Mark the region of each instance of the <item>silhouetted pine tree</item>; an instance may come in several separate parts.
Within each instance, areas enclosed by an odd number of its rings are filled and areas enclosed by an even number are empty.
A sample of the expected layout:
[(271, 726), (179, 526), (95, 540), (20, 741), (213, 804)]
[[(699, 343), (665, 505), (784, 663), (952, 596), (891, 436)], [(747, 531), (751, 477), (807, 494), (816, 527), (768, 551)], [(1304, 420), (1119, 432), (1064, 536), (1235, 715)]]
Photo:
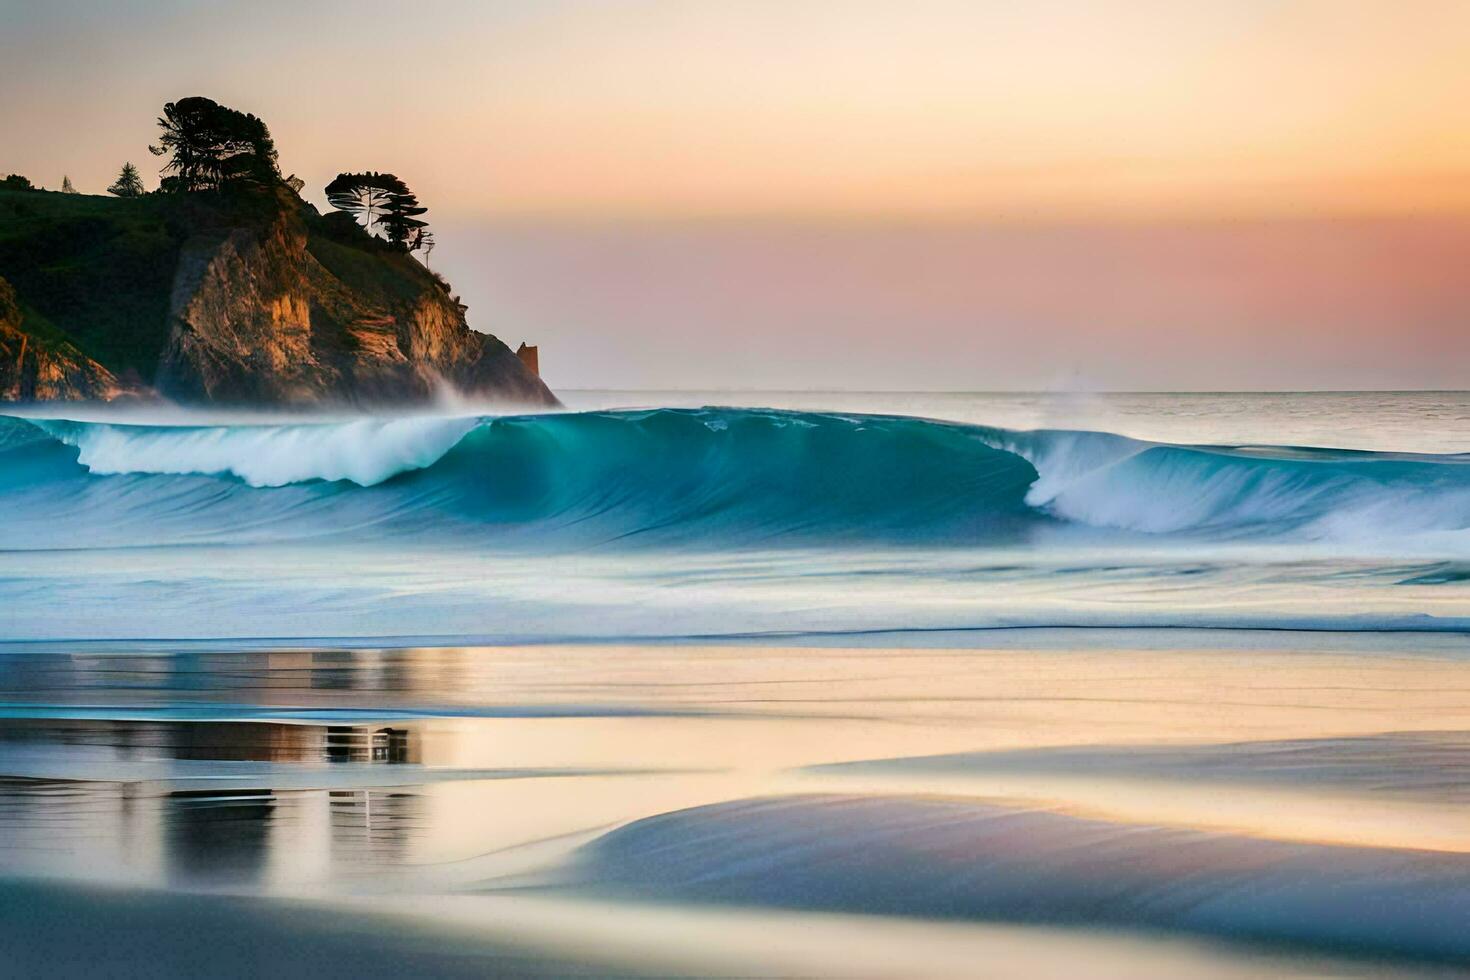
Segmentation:
[(397, 181), (397, 185), (389, 195), (388, 205), (382, 223), (386, 237), (391, 244), (405, 251), (412, 251), (420, 247), (421, 241), (420, 235), (428, 224), (417, 217), (427, 212), (427, 208), (419, 205), (417, 198), (402, 181)]
[(130, 198), (142, 196), (145, 192), (144, 187), (137, 168), (130, 162), (125, 162), (115, 182), (108, 188), (108, 192), (119, 197)]

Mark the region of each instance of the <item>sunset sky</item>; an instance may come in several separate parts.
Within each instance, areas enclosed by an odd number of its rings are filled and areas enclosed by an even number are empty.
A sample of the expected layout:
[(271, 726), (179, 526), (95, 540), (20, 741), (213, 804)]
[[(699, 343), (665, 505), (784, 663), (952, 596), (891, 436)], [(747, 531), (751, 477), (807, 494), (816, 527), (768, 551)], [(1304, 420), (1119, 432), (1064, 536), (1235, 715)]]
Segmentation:
[(519, 0), (515, 2), (0, 2), (0, 166), (55, 188), (66, 173), (82, 191), (100, 192), (125, 158), (141, 165), (152, 187), (157, 163), (145, 150), (162, 102), (199, 93), (263, 116), (274, 130), (284, 171), (304, 177), (311, 200), (338, 170), (386, 169), (405, 177), (428, 206), (441, 243), (432, 258), (470, 302), (472, 323), (509, 341), (539, 340), (552, 386), (950, 388), (1470, 387), (1470, 4), (1460, 0), (1123, 0), (999, 2), (976, 0)]

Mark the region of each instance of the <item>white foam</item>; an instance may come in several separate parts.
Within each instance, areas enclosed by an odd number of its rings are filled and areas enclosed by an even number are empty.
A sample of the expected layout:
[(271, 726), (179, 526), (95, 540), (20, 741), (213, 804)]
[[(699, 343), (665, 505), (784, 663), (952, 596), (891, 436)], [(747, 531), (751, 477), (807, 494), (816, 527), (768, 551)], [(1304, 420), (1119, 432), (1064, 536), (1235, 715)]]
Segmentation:
[[(1154, 534), (1199, 532), (1252, 537), (1269, 528), (1271, 537), (1351, 546), (1371, 553), (1436, 554), (1457, 557), (1470, 553), (1470, 482), (1463, 477), (1416, 483), (1413, 477), (1375, 477), (1362, 468), (1346, 470), (1336, 460), (1324, 459), (1304, 464), (1284, 454), (1249, 456), (1209, 449), (1144, 442), (1104, 433), (1046, 432), (1020, 435), (1002, 442), (1002, 448), (1022, 455), (1036, 467), (1039, 477), (1026, 494), (1026, 502), (1073, 523)], [(1465, 464), (1446, 462), (1437, 465), (1458, 468)]]
[(37, 420), (54, 437), (79, 449), (79, 462), (95, 474), (230, 474), (255, 487), (276, 487), (315, 480), (348, 481), (363, 486), (378, 484), (400, 473), (432, 465), (477, 425), (478, 418), (411, 417), (395, 419), (368, 419), (316, 424), (185, 427), (147, 427), (94, 423), (55, 423)]

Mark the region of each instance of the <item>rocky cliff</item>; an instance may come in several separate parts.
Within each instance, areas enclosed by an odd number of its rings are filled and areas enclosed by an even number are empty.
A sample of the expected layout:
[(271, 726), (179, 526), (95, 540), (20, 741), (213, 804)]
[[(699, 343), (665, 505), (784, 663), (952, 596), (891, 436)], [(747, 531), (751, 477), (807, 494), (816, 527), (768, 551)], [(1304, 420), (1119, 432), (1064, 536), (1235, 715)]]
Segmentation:
[(124, 393), (125, 389), (106, 368), (84, 355), (70, 342), (25, 329), (14, 289), (6, 280), (0, 278), (0, 401), (110, 400)]
[(30, 194), (16, 206), (31, 229), (30, 241), (0, 238), (0, 275), (12, 274), (23, 303), (32, 287), (34, 316), (22, 318), (13, 289), (0, 304), (0, 400), (110, 399), (129, 391), (148, 392), (182, 403), (256, 407), (387, 406), (429, 401), (443, 391), (487, 401), (534, 406), (556, 405), (554, 394), (499, 339), (473, 330), (447, 284), (406, 253), (393, 250), (338, 214), (323, 218), (284, 186), (242, 202), (180, 201), (158, 196), (136, 202), (95, 199), (89, 211), (71, 195)]

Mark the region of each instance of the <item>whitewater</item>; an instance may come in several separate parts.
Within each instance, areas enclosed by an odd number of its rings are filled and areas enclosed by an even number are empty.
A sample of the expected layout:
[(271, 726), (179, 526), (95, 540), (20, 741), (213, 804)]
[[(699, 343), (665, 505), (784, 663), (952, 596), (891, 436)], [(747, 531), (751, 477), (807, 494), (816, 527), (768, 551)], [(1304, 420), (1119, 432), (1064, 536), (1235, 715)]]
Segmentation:
[[(33, 411), (0, 416), (0, 631), (8, 640), (261, 639), (600, 640), (966, 633), (1008, 627), (1176, 627), (1453, 631), (1470, 624), (1470, 454), (1423, 450), (1424, 432), (1405, 426), (1402, 449), (1141, 438), (1139, 417), (1167, 426), (1121, 399), (1092, 412), (1131, 434), (1066, 427), (979, 424), (977, 414), (1023, 424), (1038, 414), (1022, 397), (887, 399), (899, 407), (929, 409), (933, 417), (821, 408), (797, 394), (782, 407), (602, 407), (535, 415), (448, 413), (382, 418), (225, 420)], [(1352, 431), (1353, 412), (1332, 396), (1298, 396), (1286, 407), (1257, 411), (1256, 427), (1307, 435)], [(1240, 421), (1243, 396), (1216, 396), (1184, 421), (1209, 437)], [(1189, 404), (1185, 396), (1157, 396), (1157, 404)]]

